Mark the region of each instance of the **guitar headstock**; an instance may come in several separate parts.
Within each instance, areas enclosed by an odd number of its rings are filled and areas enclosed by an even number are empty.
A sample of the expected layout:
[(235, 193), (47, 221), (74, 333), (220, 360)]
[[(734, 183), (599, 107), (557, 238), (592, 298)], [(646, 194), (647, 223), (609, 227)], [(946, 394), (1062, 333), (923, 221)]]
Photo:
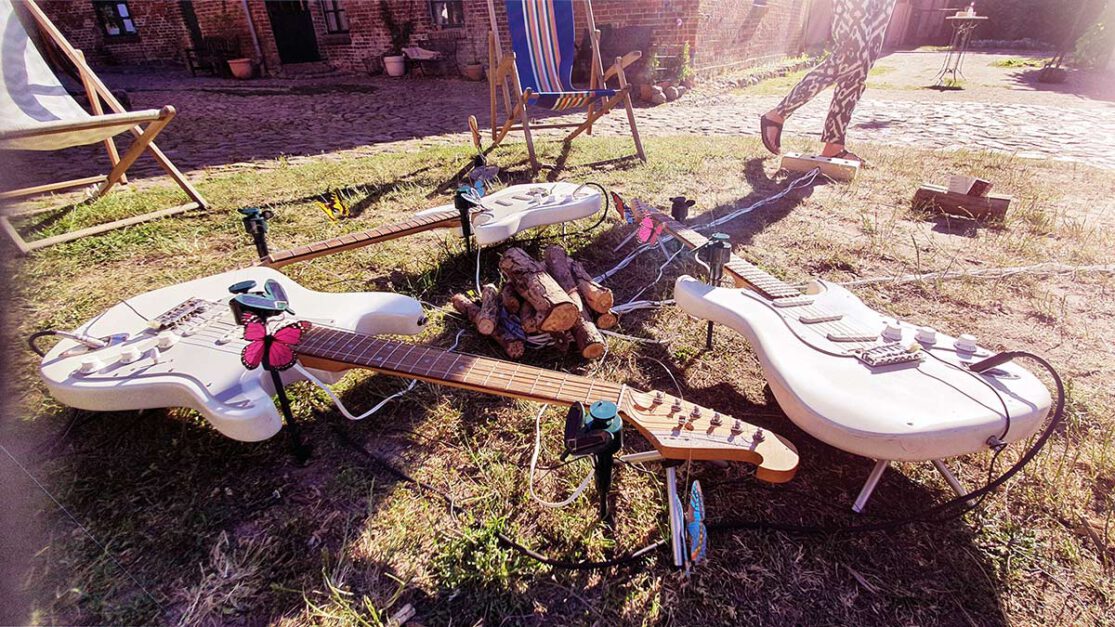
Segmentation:
[(627, 388), (621, 397), (620, 410), (656, 448), (665, 458), (681, 460), (715, 460), (747, 462), (756, 465), (756, 478), (772, 483), (783, 483), (792, 479), (796, 472), (799, 460), (796, 448), (785, 438), (739, 419), (677, 398), (661, 392), (643, 392)]

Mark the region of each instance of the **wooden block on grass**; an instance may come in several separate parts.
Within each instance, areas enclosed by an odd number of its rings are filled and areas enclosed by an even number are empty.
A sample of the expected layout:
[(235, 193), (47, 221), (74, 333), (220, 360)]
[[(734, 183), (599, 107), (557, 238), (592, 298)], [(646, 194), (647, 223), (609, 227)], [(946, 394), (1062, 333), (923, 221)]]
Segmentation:
[(985, 196), (975, 196), (951, 192), (945, 187), (924, 182), (915, 193), (913, 200), (915, 207), (924, 207), (952, 215), (988, 221), (1000, 221), (1004, 219), (1012, 199), (1011, 195), (991, 194)]
[(807, 172), (816, 168), (820, 168), (822, 174), (834, 180), (845, 182), (853, 180), (857, 174), (861, 162), (851, 160), (825, 157), (817, 155), (803, 155), (799, 153), (788, 153), (782, 157), (781, 169), (792, 171)]

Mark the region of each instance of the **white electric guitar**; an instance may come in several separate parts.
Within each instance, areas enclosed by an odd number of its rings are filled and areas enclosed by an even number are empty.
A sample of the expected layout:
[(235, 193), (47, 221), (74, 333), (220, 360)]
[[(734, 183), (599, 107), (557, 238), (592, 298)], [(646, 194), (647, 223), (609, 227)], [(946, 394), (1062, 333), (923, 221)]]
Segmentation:
[[(737, 288), (714, 287), (689, 276), (677, 278), (674, 295), (678, 306), (689, 315), (728, 326), (746, 337), (757, 354), (775, 398), (791, 420), (808, 433), (836, 448), (880, 461), (856, 505), (860, 510), (889, 461), (931, 461), (961, 491), (940, 460), (987, 449), (998, 441), (1011, 442), (1029, 437), (1040, 427), (1052, 404), (1047, 386), (1021, 366), (1009, 362), (979, 373), (968, 367), (993, 355), (968, 334), (956, 339), (927, 327), (918, 327), (874, 312), (846, 289), (826, 281), (812, 280), (803, 292), (732, 254), (723, 271), (734, 279)], [(702, 235), (658, 211), (643, 210), (687, 247), (699, 248), (709, 241)]]
[[(258, 441), (275, 435), (283, 424), (271, 397), (275, 392), (269, 375), (261, 367), (250, 371), (241, 362), (243, 328), (236, 323), (229, 306), (231, 285), (251, 281), (262, 288), (269, 280), (279, 283), (293, 312), (271, 319), (275, 328), (299, 319), (312, 323), (295, 348), (299, 362), (321, 380), (330, 381), (348, 369), (358, 368), (498, 395), (566, 405), (607, 401), (615, 403), (623, 417), (643, 434), (663, 459), (743, 461), (757, 465), (756, 477), (769, 482), (790, 481), (799, 462), (793, 445), (781, 437), (750, 424), (659, 392), (642, 392), (623, 385), (545, 369), (384, 338), (376, 335), (413, 334), (421, 330), (425, 319), (420, 304), (407, 296), (378, 293), (326, 293), (307, 290), (275, 270), (257, 267), (204, 278), (146, 293), (114, 306), (70, 334), (45, 354), (40, 371), (51, 393), (62, 403), (87, 410), (131, 410), (183, 406), (197, 410), (221, 433), (237, 440)], [(282, 372), (285, 383), (303, 378), (296, 368)]]
[[(471, 230), (477, 244), (482, 247), (497, 244), (524, 230), (585, 218), (597, 213), (602, 205), (602, 192), (596, 187), (562, 181), (554, 183), (545, 183), (513, 185), (480, 198), (479, 203), (471, 212)], [(412, 218), (401, 223), (349, 234), (283, 251), (274, 252), (260, 260), (260, 265), (276, 268), (286, 265), (374, 244), (433, 229), (461, 227), (460, 213), (451, 203), (419, 212)]]

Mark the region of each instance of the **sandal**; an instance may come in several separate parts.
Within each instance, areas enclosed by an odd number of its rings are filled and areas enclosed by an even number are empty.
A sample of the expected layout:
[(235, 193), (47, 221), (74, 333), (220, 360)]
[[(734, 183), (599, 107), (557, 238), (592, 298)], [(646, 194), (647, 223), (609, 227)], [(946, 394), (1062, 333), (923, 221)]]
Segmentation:
[[(765, 114), (760, 119), (760, 128), (762, 141), (767, 150), (776, 155), (781, 153), (780, 141), (783, 125), (767, 118)], [(768, 135), (768, 131), (773, 130), (773, 136)]]
[(830, 156), (826, 156), (826, 158), (833, 159), (841, 159), (859, 162), (861, 167), (867, 167), (867, 162), (856, 154), (846, 149), (844, 149), (834, 155)]

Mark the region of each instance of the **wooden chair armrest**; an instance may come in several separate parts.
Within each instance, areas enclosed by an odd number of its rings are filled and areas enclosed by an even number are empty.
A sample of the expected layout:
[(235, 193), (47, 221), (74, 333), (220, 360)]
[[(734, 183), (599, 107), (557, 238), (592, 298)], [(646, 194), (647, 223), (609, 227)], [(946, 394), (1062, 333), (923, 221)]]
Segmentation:
[(611, 78), (618, 74), (620, 69), (625, 69), (633, 63), (641, 58), (641, 51), (636, 50), (628, 53), (621, 58), (618, 63), (614, 64), (605, 71), (604, 76), (604, 81), (605, 83)]

